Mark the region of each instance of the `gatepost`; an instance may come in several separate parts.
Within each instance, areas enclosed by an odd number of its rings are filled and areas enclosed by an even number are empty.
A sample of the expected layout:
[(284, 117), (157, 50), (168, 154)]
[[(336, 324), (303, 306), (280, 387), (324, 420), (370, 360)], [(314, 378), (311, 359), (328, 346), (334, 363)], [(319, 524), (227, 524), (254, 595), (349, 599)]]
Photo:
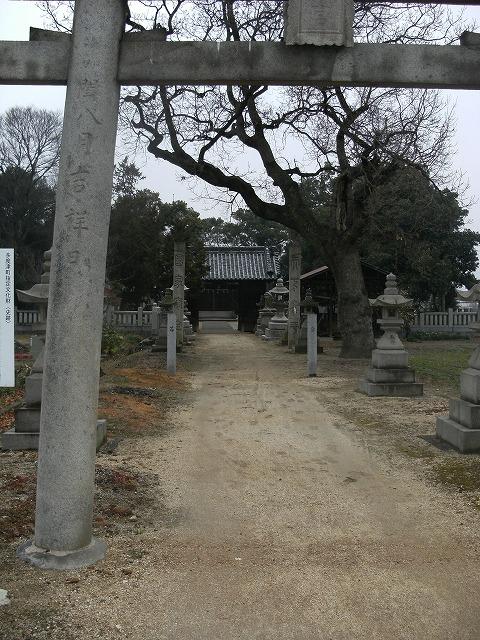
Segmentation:
[(300, 301), (301, 297), (300, 293), (301, 289), (300, 285), (301, 265), (301, 246), (297, 234), (291, 232), (290, 236), (289, 253), (289, 287), (288, 330), (288, 347), (292, 352), (295, 348), (296, 339), (300, 328)]
[(119, 49), (124, 19), (124, 5), (118, 0), (76, 0), (57, 190), (48, 320), (39, 449), (36, 514), (34, 539), (23, 544), (17, 552), (20, 557), (37, 566), (56, 569), (82, 567), (104, 557), (106, 544), (92, 537), (92, 526), (97, 412), (106, 257), (120, 88), (117, 80)]
[(177, 346), (180, 347), (183, 345), (183, 333), (184, 300), (185, 278), (185, 257), (186, 247), (185, 242), (174, 242), (174, 260), (173, 283), (174, 310), (176, 317), (176, 338)]

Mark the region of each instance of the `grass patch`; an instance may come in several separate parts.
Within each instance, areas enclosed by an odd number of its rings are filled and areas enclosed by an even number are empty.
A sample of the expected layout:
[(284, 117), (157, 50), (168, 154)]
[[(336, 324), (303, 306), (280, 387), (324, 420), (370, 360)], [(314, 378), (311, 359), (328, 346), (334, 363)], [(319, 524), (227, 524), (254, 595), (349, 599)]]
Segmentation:
[(461, 371), (467, 367), (468, 362), (473, 350), (471, 346), (457, 346), (453, 347), (447, 347), (437, 350), (430, 350), (415, 354), (410, 356), (410, 364), (416, 370), (417, 378), (421, 380), (427, 379), (433, 384), (438, 384), (446, 386), (455, 391), (459, 390), (460, 376)]
[(435, 464), (432, 468), (433, 477), (436, 482), (449, 486), (463, 492), (471, 492), (480, 490), (480, 460), (476, 459), (463, 459), (452, 457)]
[(412, 445), (408, 444), (397, 444), (397, 449), (400, 453), (409, 458), (414, 459), (432, 459), (436, 457), (436, 453), (432, 449), (425, 446)]

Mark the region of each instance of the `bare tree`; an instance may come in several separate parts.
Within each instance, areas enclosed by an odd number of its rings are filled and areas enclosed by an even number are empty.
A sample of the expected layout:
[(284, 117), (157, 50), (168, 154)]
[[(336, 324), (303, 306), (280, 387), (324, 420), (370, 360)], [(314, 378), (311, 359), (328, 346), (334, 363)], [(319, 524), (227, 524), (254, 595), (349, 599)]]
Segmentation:
[(51, 111), (29, 107), (12, 107), (0, 116), (0, 170), (4, 171), (9, 167), (16, 167), (28, 172), (31, 176), (34, 183), (43, 180), (52, 183), (55, 179), (59, 159), (62, 125), (62, 120), (60, 114)]
[[(164, 86), (125, 91), (121, 119), (126, 128), (131, 126), (152, 155), (223, 191), (233, 204), (239, 197), (259, 217), (281, 223), (310, 239), (315, 238), (336, 280), (340, 326), (343, 339), (342, 356), (368, 356), (373, 343), (370, 309), (363, 279), (357, 240), (368, 221), (366, 202), (374, 189), (384, 181), (399, 163), (419, 163), (427, 175), (439, 177), (446, 164), (451, 122), (437, 91), (317, 88), (284, 89), (246, 85), (222, 87)], [(214, 2), (175, 0), (145, 0), (135, 3), (137, 14), (126, 16), (131, 29), (162, 28), (171, 40), (237, 41), (280, 41), (283, 36), (283, 2), (279, 0), (221, 0)], [(458, 18), (438, 5), (391, 5), (387, 2), (363, 2), (356, 5), (354, 30), (357, 41), (399, 43), (450, 42), (455, 38)], [(317, 207), (306, 197), (302, 182), (306, 179), (326, 174), (333, 188), (328, 207)], [(253, 171), (236, 158), (244, 158), (246, 151), (257, 159), (260, 170)], [(302, 142), (303, 152), (298, 151), (298, 141)]]

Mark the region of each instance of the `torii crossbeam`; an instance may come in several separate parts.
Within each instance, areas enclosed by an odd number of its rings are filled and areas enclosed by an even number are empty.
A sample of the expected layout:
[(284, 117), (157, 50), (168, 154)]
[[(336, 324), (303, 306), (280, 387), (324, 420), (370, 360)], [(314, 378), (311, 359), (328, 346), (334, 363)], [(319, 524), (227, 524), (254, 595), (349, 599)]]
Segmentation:
[[(36, 566), (61, 569), (85, 566), (105, 556), (105, 543), (92, 538), (92, 520), (96, 427), (104, 283), (120, 85), (141, 84), (240, 84), (381, 86), (480, 89), (480, 34), (464, 34), (461, 46), (354, 44), (349, 33), (340, 33), (352, 6), (352, 0), (290, 0), (289, 10), (296, 11), (300, 2), (314, 19), (321, 10), (322, 19), (339, 18), (333, 14), (341, 5), (345, 10), (340, 19), (332, 20), (330, 32), (344, 39), (346, 46), (291, 46), (281, 43), (160, 42), (157, 32), (123, 35), (125, 0), (76, 0), (72, 36), (35, 30), (32, 42), (0, 42), (0, 84), (67, 84), (67, 91), (57, 192), (39, 448), (35, 538), (19, 547), (18, 555)], [(304, 38), (304, 34), (289, 33), (289, 39)], [(322, 23), (313, 38), (323, 37)]]

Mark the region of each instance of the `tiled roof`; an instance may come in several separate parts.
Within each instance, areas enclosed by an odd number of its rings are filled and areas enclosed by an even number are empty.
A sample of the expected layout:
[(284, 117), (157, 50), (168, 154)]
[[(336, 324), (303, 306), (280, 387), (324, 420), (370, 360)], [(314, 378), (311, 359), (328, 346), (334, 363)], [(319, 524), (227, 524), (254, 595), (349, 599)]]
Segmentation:
[(209, 272), (203, 279), (206, 280), (270, 280), (276, 278), (278, 274), (278, 268), (277, 259), (272, 257), (269, 250), (265, 247), (260, 247), (206, 247), (207, 261)]

